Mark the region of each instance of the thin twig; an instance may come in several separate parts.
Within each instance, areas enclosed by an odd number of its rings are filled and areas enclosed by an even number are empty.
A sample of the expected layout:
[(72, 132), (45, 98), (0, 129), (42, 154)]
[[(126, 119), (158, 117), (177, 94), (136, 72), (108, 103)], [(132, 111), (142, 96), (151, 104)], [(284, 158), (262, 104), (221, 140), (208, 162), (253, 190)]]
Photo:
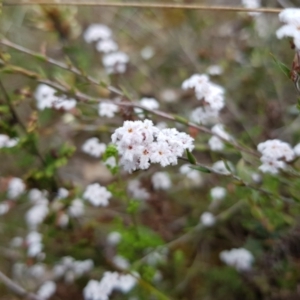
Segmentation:
[(20, 125), (25, 132), (26, 130), (26, 128), (22, 121), (21, 121), (14, 108), (10, 98), (0, 78), (0, 88), (8, 106), (10, 112), (12, 116), (14, 121)]
[(0, 271), (0, 281), (9, 289), (15, 294), (20, 297), (23, 297), (29, 300), (42, 300), (42, 298), (32, 293), (28, 292), (22, 287), (13, 281)]
[[(43, 61), (51, 64), (60, 68), (71, 72), (79, 76), (84, 78), (89, 82), (98, 86), (102, 83), (90, 76), (85, 74), (77, 68), (71, 65), (65, 64), (67, 63), (60, 62), (38, 52), (33, 51), (27, 48), (21, 46), (10, 41), (6, 39), (0, 39), (0, 44), (1, 44), (16, 50), (32, 56)], [(121, 91), (111, 86), (107, 85), (106, 88), (110, 91), (120, 96), (124, 95)]]
[(264, 7), (266, 8), (249, 8), (234, 6), (212, 6), (208, 5), (188, 4), (161, 3), (149, 3), (127, 2), (100, 2), (96, 0), (94, 1), (77, 1), (55, 0), (27, 0), (15, 1), (10, 0), (2, 2), (4, 6), (29, 5), (69, 5), (88, 6), (111, 7), (115, 7), (126, 8), (131, 7), (135, 8), (158, 9), (175, 9), (196, 10), (200, 10), (236, 12), (251, 12), (274, 13), (278, 13), (283, 9)]

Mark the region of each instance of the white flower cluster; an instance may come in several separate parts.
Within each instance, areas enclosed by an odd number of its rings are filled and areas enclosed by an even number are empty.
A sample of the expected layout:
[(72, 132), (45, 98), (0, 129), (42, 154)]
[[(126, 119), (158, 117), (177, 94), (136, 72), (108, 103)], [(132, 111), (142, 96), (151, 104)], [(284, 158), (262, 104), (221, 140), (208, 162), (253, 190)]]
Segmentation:
[(114, 117), (115, 113), (119, 112), (119, 107), (113, 103), (101, 102), (100, 104), (99, 102), (98, 112), (100, 116), (105, 117), (111, 118)]
[(49, 206), (48, 208), (49, 202), (45, 193), (37, 189), (31, 189), (28, 194), (28, 197), (31, 203), (34, 204), (26, 213), (25, 217), (28, 227), (32, 230), (36, 230), (38, 226), (42, 223), (48, 214), (49, 212)]
[(8, 136), (4, 134), (0, 134), (0, 148), (9, 148), (14, 147), (18, 144), (19, 140), (18, 138), (11, 138)]
[(230, 141), (234, 139), (225, 131), (224, 126), (224, 125), (219, 123), (219, 124), (214, 125), (211, 130), (217, 136), (212, 136), (209, 140), (208, 142), (209, 146), (212, 151), (220, 151), (224, 149), (224, 143), (222, 139), (220, 138), (222, 138), (227, 141)]
[(109, 199), (111, 198), (112, 194), (104, 187), (97, 183), (92, 184), (88, 185), (83, 195), (83, 198), (89, 201), (92, 205), (97, 206), (107, 206), (109, 203)]
[(212, 166), (213, 172), (223, 175), (230, 175), (233, 171), (234, 173), (234, 168), (232, 164), (232, 163), (227, 161), (227, 166), (223, 160), (222, 160), (215, 162)]
[(111, 246), (115, 246), (120, 243), (121, 239), (122, 241), (122, 236), (119, 232), (115, 231), (109, 233), (106, 240), (109, 245)]
[(252, 264), (254, 260), (254, 258), (251, 252), (250, 253), (247, 249), (241, 248), (234, 248), (230, 250), (229, 251), (225, 250), (220, 253), (220, 259), (226, 264), (233, 267), (238, 271), (248, 271), (252, 268)]
[(101, 24), (91, 24), (85, 31), (83, 36), (85, 41), (88, 43), (96, 42), (100, 40), (106, 40), (111, 38), (112, 34), (112, 32), (110, 28), (105, 25)]
[(210, 227), (214, 225), (216, 221), (215, 217), (212, 213), (208, 212), (204, 212), (200, 217), (200, 221), (202, 225), (206, 227)]
[(295, 157), (295, 152), (288, 143), (275, 139), (273, 140), (267, 140), (266, 142), (260, 143), (257, 147), (258, 151), (262, 154), (261, 160), (263, 164), (259, 168), (262, 172), (266, 173), (277, 174), (280, 169), (284, 169), (286, 166), (286, 162), (291, 162)]
[(45, 281), (40, 287), (36, 294), (37, 294), (38, 297), (43, 300), (46, 300), (53, 296), (56, 291), (56, 283), (52, 281)]
[(7, 202), (0, 203), (0, 216), (3, 215), (4, 215), (9, 211), (10, 207), (8, 200)]
[(40, 84), (37, 88), (34, 95), (37, 102), (37, 107), (39, 110), (43, 110), (47, 108), (53, 108), (59, 110), (61, 109), (66, 111), (69, 110), (73, 109), (76, 105), (77, 103), (75, 99), (70, 99), (66, 97), (68, 96), (62, 95), (56, 95), (57, 91), (53, 88), (49, 86), (44, 84)]
[(105, 68), (108, 74), (117, 73), (125, 73), (127, 64), (129, 62), (129, 58), (127, 54), (117, 50), (119, 49), (118, 45), (112, 38), (112, 32), (110, 28), (105, 25), (101, 24), (93, 24), (88, 27), (84, 33), (84, 38), (87, 43), (97, 42), (96, 47), (97, 51), (103, 53), (102, 61)]
[(192, 182), (192, 184), (197, 186), (202, 184), (203, 183), (203, 179), (200, 172), (196, 170), (191, 168), (191, 165), (187, 164), (185, 164), (181, 166), (179, 170), (180, 173), (185, 175), (190, 182)]
[(101, 280), (102, 281), (90, 280), (87, 285), (84, 289), (83, 294), (85, 300), (108, 300), (110, 295), (114, 290), (118, 290), (124, 293), (128, 293), (137, 283), (137, 279), (133, 276), (129, 274), (124, 275), (117, 272), (105, 272)]
[(15, 177), (14, 176), (9, 182), (7, 190), (7, 197), (10, 199), (15, 199), (19, 197), (25, 191), (26, 187), (22, 179)]
[(157, 172), (153, 174), (151, 178), (152, 183), (155, 190), (167, 190), (171, 188), (172, 184), (169, 174), (166, 172)]
[(220, 86), (213, 83), (209, 80), (209, 76), (202, 74), (194, 74), (189, 78), (185, 80), (182, 84), (182, 89), (186, 90), (193, 89), (195, 93), (196, 98), (201, 102), (201, 106), (197, 108), (192, 112), (190, 117), (192, 121), (206, 125), (216, 122), (219, 116), (219, 112), (221, 111), (225, 104), (224, 93), (224, 89)]
[(293, 38), (293, 42), (297, 50), (300, 50), (300, 9), (294, 8), (285, 8), (279, 15), (279, 20), (285, 24), (276, 31), (277, 38), (281, 39), (284, 37), (289, 37)]
[(212, 65), (208, 67), (207, 70), (206, 70), (209, 75), (214, 76), (221, 75), (223, 72), (223, 68), (219, 65)]
[[(154, 98), (149, 98), (145, 97), (141, 99), (139, 104), (144, 107), (151, 110), (155, 110), (159, 108), (160, 105), (158, 101)], [(143, 113), (143, 110), (140, 108), (134, 108), (134, 111), (142, 118), (146, 117), (145, 116)]]
[(65, 205), (66, 204), (61, 201), (62, 200), (68, 197), (70, 193), (67, 189), (63, 188), (59, 188), (55, 201), (52, 202), (51, 205), (52, 210), (58, 212), (57, 215), (57, 222), (56, 222), (60, 227), (65, 228), (69, 223), (70, 216), (72, 218), (78, 218), (82, 216), (84, 214), (85, 208), (84, 204), (82, 199), (78, 198), (73, 199), (72, 201), (66, 209)]
[(122, 127), (116, 129), (112, 136), (112, 141), (117, 147), (118, 151), (121, 156), (120, 163), (126, 171), (131, 172), (138, 169), (148, 169), (151, 163), (159, 163), (163, 167), (177, 164), (178, 157), (182, 156), (185, 149), (192, 151), (194, 147), (193, 143), (194, 139), (187, 134), (182, 132), (178, 132), (175, 128), (169, 129), (160, 129), (153, 125), (153, 121), (147, 120), (141, 121), (125, 121)]
[(104, 143), (100, 143), (99, 139), (96, 137), (86, 140), (85, 142), (82, 146), (82, 151), (88, 154), (97, 158), (99, 157), (104, 153), (106, 149), (106, 145)]
[(139, 180), (135, 179), (134, 180), (130, 180), (128, 183), (127, 189), (129, 193), (134, 199), (143, 200), (147, 200), (150, 196), (150, 195), (145, 188), (141, 187), (141, 183)]
[(63, 278), (66, 282), (71, 283), (77, 278), (78, 278), (91, 271), (94, 267), (94, 263), (91, 259), (87, 259), (82, 261), (76, 260), (72, 257), (68, 256), (62, 258), (60, 262), (53, 267), (53, 273), (56, 279)]
[[(243, 6), (250, 9), (253, 8), (260, 8), (261, 6), (261, 0), (242, 0), (242, 2)], [(249, 12), (248, 14), (251, 16), (256, 16), (260, 14), (260, 12)]]
[(129, 63), (129, 57), (126, 53), (119, 51), (118, 52), (114, 52), (105, 54), (102, 58), (102, 62), (108, 74), (116, 74), (125, 73), (127, 66), (128, 61)]
[(218, 200), (223, 200), (226, 196), (227, 192), (225, 188), (217, 186), (217, 187), (212, 188), (210, 191), (210, 195), (212, 199), (213, 200), (220, 201)]
[(28, 256), (31, 257), (35, 257), (39, 255), (42, 251), (43, 247), (42, 240), (42, 235), (39, 233), (35, 231), (31, 231), (26, 237), (27, 253)]

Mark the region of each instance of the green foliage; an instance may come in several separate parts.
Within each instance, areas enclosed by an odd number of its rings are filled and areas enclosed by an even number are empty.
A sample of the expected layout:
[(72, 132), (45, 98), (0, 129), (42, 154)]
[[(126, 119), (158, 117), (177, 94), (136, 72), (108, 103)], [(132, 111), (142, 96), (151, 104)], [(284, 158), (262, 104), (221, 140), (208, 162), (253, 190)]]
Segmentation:
[(118, 253), (126, 258), (131, 262), (135, 262), (137, 258), (141, 258), (146, 254), (144, 249), (150, 248), (154, 248), (163, 245), (163, 241), (159, 235), (155, 232), (149, 228), (142, 225), (137, 226), (139, 227), (132, 226), (124, 227), (119, 227), (118, 230), (122, 235), (122, 239), (118, 247)]

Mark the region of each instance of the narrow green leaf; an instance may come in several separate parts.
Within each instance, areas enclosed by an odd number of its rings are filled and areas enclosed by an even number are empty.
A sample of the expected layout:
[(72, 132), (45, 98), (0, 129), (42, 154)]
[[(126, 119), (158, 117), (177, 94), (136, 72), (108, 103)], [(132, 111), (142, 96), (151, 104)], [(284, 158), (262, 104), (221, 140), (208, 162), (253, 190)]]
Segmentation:
[(271, 52), (270, 54), (276, 65), (290, 80), (290, 75), (291, 71), (285, 64), (281, 62), (277, 59), (276, 58)]
[(204, 173), (211, 173), (211, 171), (207, 168), (203, 166), (199, 166), (193, 167), (195, 166), (190, 166), (190, 168)]
[(195, 158), (192, 154), (188, 149), (186, 149), (187, 157), (190, 163), (194, 165), (196, 165), (197, 162)]

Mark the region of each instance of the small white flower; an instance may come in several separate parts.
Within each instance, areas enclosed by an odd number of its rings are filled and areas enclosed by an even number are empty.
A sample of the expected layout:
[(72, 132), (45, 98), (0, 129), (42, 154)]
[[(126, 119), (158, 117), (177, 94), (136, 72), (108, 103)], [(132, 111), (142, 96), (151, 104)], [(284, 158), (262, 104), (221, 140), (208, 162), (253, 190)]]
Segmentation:
[(231, 163), (227, 161), (227, 164), (229, 168), (232, 171), (230, 172), (227, 168), (227, 167), (224, 162), (224, 161), (220, 160), (222, 161), (218, 161), (213, 164), (212, 169), (217, 173), (225, 175), (230, 175), (234, 170), (234, 169)]
[(82, 151), (90, 155), (98, 158), (99, 157), (104, 153), (106, 149), (106, 145), (104, 143), (100, 143), (99, 139), (95, 137), (87, 140), (86, 141), (82, 146)]
[(298, 143), (293, 149), (296, 156), (300, 156), (300, 143)]
[(38, 256), (41, 252), (43, 248), (43, 246), (41, 242), (42, 238), (42, 235), (35, 231), (33, 231), (29, 233), (26, 238), (26, 243), (28, 247), (27, 250), (27, 255), (30, 257), (34, 257)]
[(113, 257), (112, 261), (114, 265), (120, 269), (127, 270), (125, 269), (129, 269), (130, 265), (129, 261), (123, 257), (118, 255), (114, 257)]
[(34, 229), (36, 229), (38, 225), (42, 223), (48, 214), (49, 211), (48, 206), (46, 203), (40, 203), (42, 204), (37, 204), (32, 207), (32, 208), (28, 210), (25, 216), (26, 222), (29, 228)]
[(224, 263), (237, 269), (237, 271), (247, 271), (251, 269), (254, 258), (251, 252), (250, 253), (247, 249), (241, 248), (235, 249), (237, 248), (234, 248), (228, 251), (225, 250), (220, 253), (220, 258)]
[(107, 206), (109, 203), (109, 199), (111, 198), (112, 194), (104, 187), (97, 183), (89, 185), (88, 185), (83, 195), (83, 198), (89, 201), (92, 205), (97, 206)]
[(17, 145), (19, 141), (19, 139), (18, 138), (14, 138), (10, 139), (9, 136), (8, 136), (4, 134), (0, 134), (0, 148), (11, 148)]
[(220, 151), (224, 149), (224, 145), (223, 141), (219, 138), (215, 136), (213, 136), (209, 139), (208, 143), (209, 147), (212, 151)]
[(33, 188), (35, 189), (31, 189), (28, 194), (28, 197), (31, 203), (36, 204), (46, 204), (48, 203), (48, 199), (46, 198), (47, 192), (45, 191), (40, 191), (39, 189)]
[(262, 180), (262, 176), (261, 175), (257, 173), (253, 173), (251, 176), (252, 180), (257, 183), (260, 183)]
[(146, 189), (141, 187), (141, 184), (139, 180), (130, 180), (127, 187), (128, 191), (132, 196), (133, 198), (141, 200), (147, 200), (150, 196)]
[(276, 34), (278, 39), (282, 39), (284, 37), (289, 37), (293, 38), (293, 41), (296, 47), (296, 51), (300, 49), (300, 20), (299, 22), (300, 14), (300, 9), (294, 8), (287, 8), (280, 12), (279, 17), (280, 21), (286, 24), (277, 30)]
[[(159, 103), (156, 99), (152, 98), (145, 98), (147, 97), (140, 99), (140, 105), (146, 108), (151, 110), (155, 110), (159, 108)], [(134, 108), (134, 111), (142, 118), (144, 118), (143, 109), (139, 108)]]
[(106, 240), (109, 245), (113, 246), (118, 245), (122, 238), (122, 235), (118, 232), (114, 231), (114, 232), (109, 233)]
[(44, 84), (40, 84), (37, 88), (34, 95), (37, 102), (37, 106), (39, 110), (43, 110), (47, 108), (53, 108), (58, 109), (69, 110), (73, 109), (76, 105), (77, 103), (75, 99), (70, 99), (66, 97), (68, 96), (62, 95), (58, 96), (56, 95), (57, 91), (53, 88), (49, 86)]
[(207, 72), (208, 74), (213, 76), (217, 75), (221, 75), (223, 72), (223, 68), (221, 66), (217, 65), (212, 65), (207, 68)]
[(161, 92), (160, 96), (162, 100), (163, 101), (169, 103), (173, 103), (177, 101), (178, 101), (179, 97), (178, 93), (175, 90), (168, 88), (166, 89), (165, 89)]
[(207, 75), (203, 74), (202, 75), (198, 74), (194, 74), (189, 78), (185, 80), (182, 84), (182, 89), (186, 90), (189, 89), (194, 89), (199, 85), (205, 84), (209, 82), (209, 78)]
[(200, 219), (201, 223), (206, 227), (210, 227), (214, 225), (216, 221), (214, 215), (209, 212), (205, 212), (201, 215)]
[(113, 168), (117, 166), (116, 158), (112, 156), (108, 158), (104, 163), (105, 165), (110, 167)]
[(53, 104), (57, 99), (56, 92), (56, 90), (49, 86), (44, 84), (39, 84), (34, 94), (34, 96), (37, 102), (37, 106), (39, 110), (43, 110), (47, 108), (52, 108)]
[[(244, 7), (252, 9), (250, 8), (260, 8), (261, 6), (261, 0), (242, 0), (242, 3)], [(249, 12), (247, 13), (251, 16), (256, 16), (260, 14), (260, 12)]]
[(68, 225), (69, 221), (69, 216), (67, 214), (63, 213), (59, 215), (57, 224), (61, 227), (64, 228)]
[(69, 191), (67, 189), (63, 188), (59, 188), (58, 190), (57, 197), (59, 199), (63, 199), (68, 197), (69, 195)]
[(46, 300), (53, 296), (56, 291), (56, 283), (52, 281), (48, 281), (44, 282), (37, 292), (37, 294), (41, 299)]
[(84, 213), (84, 205), (81, 199), (74, 199), (68, 209), (68, 214), (72, 217), (76, 218), (81, 217)]
[(116, 52), (108, 53), (102, 56), (102, 62), (108, 74), (123, 73), (126, 71), (127, 63), (129, 62), (129, 58), (127, 54), (123, 52), (120, 51)]
[(43, 275), (44, 277), (46, 271), (45, 266), (46, 265), (40, 264), (36, 264), (32, 266), (28, 269), (29, 273), (32, 277), (34, 277), (38, 279), (43, 278)]
[(193, 122), (205, 125), (208, 125), (213, 124), (217, 122), (219, 118), (219, 111), (211, 108), (210, 106), (206, 106), (202, 107), (199, 107), (193, 110), (190, 115), (190, 118)]
[(116, 42), (110, 39), (106, 39), (104, 40), (100, 40), (96, 45), (97, 52), (98, 51), (104, 53), (106, 53), (113, 52), (118, 50), (118, 46)]
[(2, 203), (0, 203), (0, 216), (3, 215), (4, 215), (9, 211), (10, 207), (8, 203), (6, 202)]
[(277, 139), (272, 140), (268, 140), (262, 143), (257, 146), (258, 151), (262, 153), (261, 160), (263, 164), (258, 168), (265, 173), (277, 174), (280, 169), (284, 169), (286, 166), (286, 162), (292, 161), (295, 157), (295, 152), (288, 143), (283, 142)]
[(155, 55), (155, 51), (153, 47), (149, 46), (147, 46), (143, 48), (140, 53), (142, 58), (145, 60), (149, 60), (150, 59)]
[(166, 172), (157, 172), (153, 174), (151, 179), (153, 186), (155, 190), (167, 190), (171, 188), (172, 182), (171, 182), (169, 174)]
[(99, 105), (98, 112), (100, 116), (105, 116), (109, 118), (111, 118), (115, 116), (115, 113), (119, 112), (119, 110), (118, 106), (112, 103), (100, 102)]
[(194, 185), (198, 186), (202, 184), (203, 183), (203, 179), (200, 172), (194, 169), (190, 168), (191, 165), (187, 164), (185, 164), (181, 166), (179, 170), (180, 173), (185, 175)]
[(99, 24), (91, 24), (86, 30), (84, 33), (84, 39), (87, 43), (91, 43), (97, 41), (101, 39), (108, 39), (111, 37), (112, 33), (111, 29), (106, 26), (107, 25)]
[(90, 280), (87, 285), (84, 289), (83, 291), (83, 295), (85, 300), (108, 300), (109, 298), (109, 294), (107, 293), (105, 293), (105, 295), (101, 289), (100, 282), (99, 282), (95, 280)]
[(119, 278), (117, 286), (114, 288), (123, 292), (123, 293), (127, 293), (136, 285), (137, 281), (137, 279), (133, 276), (131, 274), (128, 274), (124, 275), (120, 275)]
[(67, 111), (72, 109), (76, 107), (77, 103), (75, 99), (68, 98), (64, 95), (60, 95), (62, 96), (57, 97), (53, 103), (53, 108), (57, 109), (58, 110), (62, 109), (63, 110)]
[(14, 177), (9, 182), (7, 192), (7, 197), (10, 199), (15, 199), (19, 197), (22, 193), (24, 193), (26, 187), (22, 179)]
[(214, 200), (221, 200), (225, 198), (227, 193), (226, 189), (222, 187), (215, 187), (210, 190), (211, 199), (212, 198)]
[(221, 138), (223, 138), (223, 139), (228, 141), (232, 140), (232, 137), (225, 131), (224, 126), (224, 125), (219, 123), (219, 124), (214, 125), (211, 130), (212, 132)]
[(10, 245), (11, 247), (18, 248), (22, 246), (24, 241), (22, 237), (15, 237), (11, 240)]

